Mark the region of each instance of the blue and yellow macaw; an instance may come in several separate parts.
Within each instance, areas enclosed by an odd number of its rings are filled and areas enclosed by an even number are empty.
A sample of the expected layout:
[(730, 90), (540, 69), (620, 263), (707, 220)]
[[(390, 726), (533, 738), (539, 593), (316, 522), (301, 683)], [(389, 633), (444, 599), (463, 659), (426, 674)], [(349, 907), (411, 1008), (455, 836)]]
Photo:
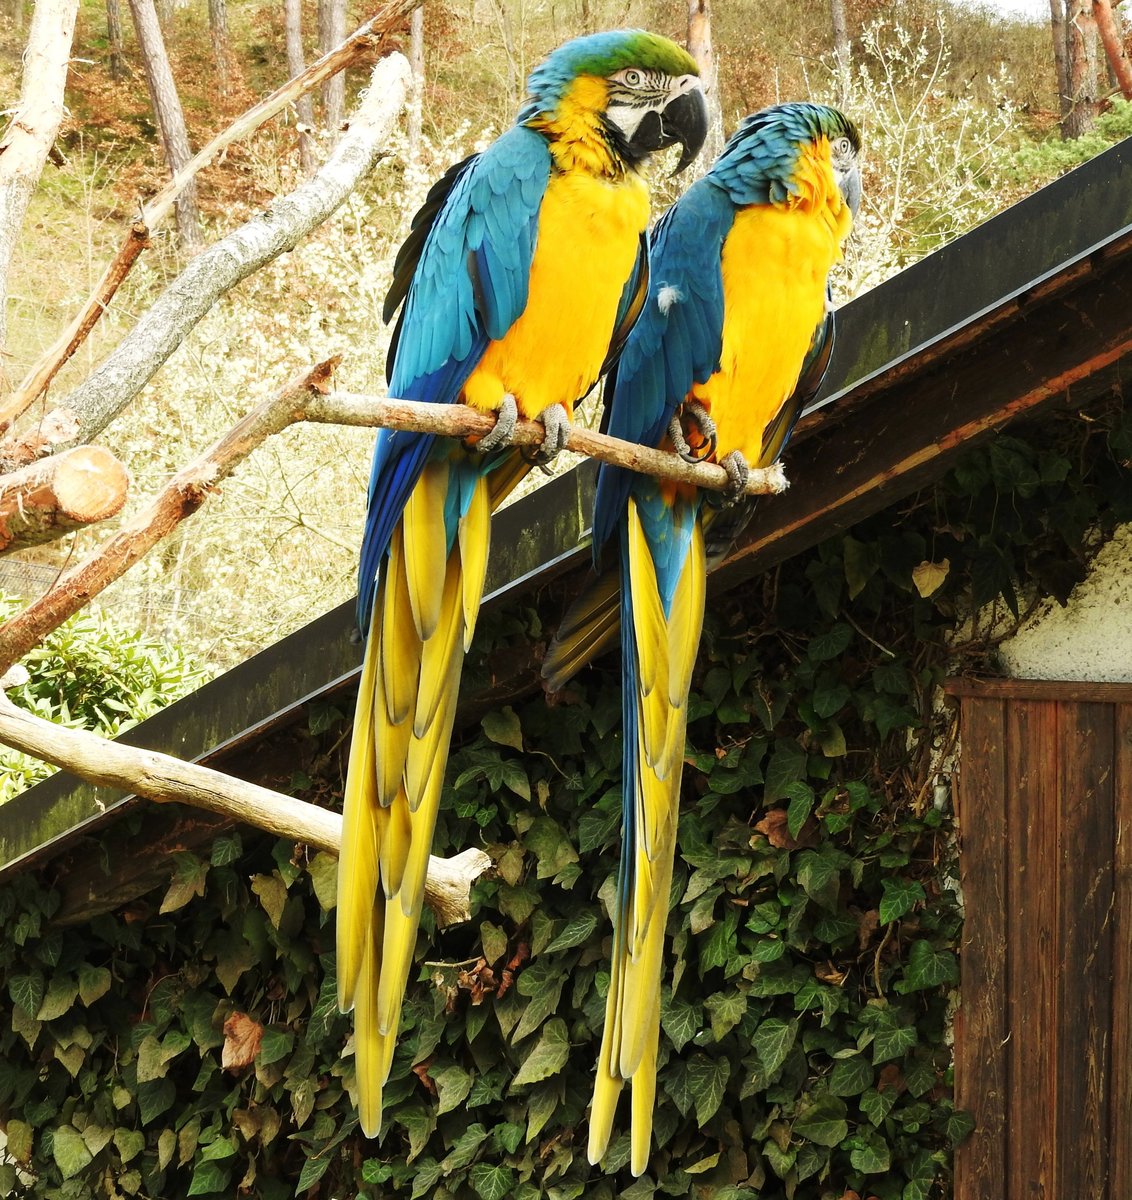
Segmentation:
[(671, 41), (643, 31), (616, 31), (579, 38), (560, 47), (532, 73), (516, 124), (485, 151), (453, 167), (431, 190), (398, 256), (384, 310), (387, 321), (404, 301), (387, 365), (390, 395), (407, 400), (464, 403), (497, 415), (496, 427), (473, 446), (429, 435), (382, 431), (376, 441), (359, 575), (358, 618), (366, 643), (345, 791), (338, 892), (337, 961), (340, 1006), (354, 1011), (359, 1120), (367, 1135), (376, 1135), (410, 966), (465, 651), (472, 637), (484, 583), (491, 512), (531, 467), (531, 460), (506, 447), (517, 416), (540, 419), (548, 429), (544, 450), (550, 456), (565, 443), (573, 405), (591, 389), (639, 312), (648, 280), (644, 241), (650, 201), (638, 168), (651, 152), (680, 143), (681, 168), (695, 157), (706, 134), (706, 112), (693, 58)]
[(632, 1079), (631, 1169), (642, 1173), (650, 1150), (659, 1033), (662, 955), (674, 857), (690, 680), (702, 629), (708, 556), (725, 548), (748, 518), (752, 501), (741, 499), (751, 465), (768, 466), (779, 456), (803, 404), (820, 383), (832, 346), (832, 314), (826, 287), (859, 202), (858, 134), (852, 122), (832, 108), (800, 102), (771, 108), (746, 119), (711, 169), (666, 213), (654, 231), (647, 302), (607, 385), (606, 429), (618, 437), (721, 463), (733, 481), (722, 505), (695, 489), (604, 465), (599, 472), (592, 539), (599, 568), (606, 548), (616, 545), (620, 561), (572, 608), (547, 656), (543, 672), (552, 691), (622, 630), (624, 744), (623, 835), (614, 925), (611, 979), (590, 1121), (589, 1158), (596, 1164), (606, 1152), (621, 1086)]

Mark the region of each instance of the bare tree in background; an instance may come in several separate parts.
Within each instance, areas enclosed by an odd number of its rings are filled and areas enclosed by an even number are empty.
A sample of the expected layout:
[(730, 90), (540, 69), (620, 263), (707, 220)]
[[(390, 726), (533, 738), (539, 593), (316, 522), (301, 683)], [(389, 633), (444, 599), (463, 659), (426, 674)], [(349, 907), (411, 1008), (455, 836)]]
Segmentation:
[(1058, 89), (1059, 120), (1063, 128), (1070, 109), (1070, 88), (1067, 49), (1065, 0), (1050, 0), (1052, 41)]
[[(169, 63), (153, 0), (129, 0), (151, 101), (158, 124), (167, 162), (173, 176), (188, 163), (192, 155), (182, 109)], [(177, 228), (184, 246), (190, 253), (199, 250), (203, 244), (195, 180), (179, 196), (176, 203)]]
[[(301, 0), (284, 0), (287, 64), (289, 76), (294, 79), (305, 71), (305, 65), (302, 34)], [(298, 136), (301, 170), (305, 176), (310, 177), (317, 167), (312, 132), (314, 125), (313, 108), (310, 93), (304, 93), (296, 103), (299, 128)]]
[(411, 16), (409, 61), (412, 73), (412, 80), (408, 112), (408, 136), (410, 157), (415, 158), (418, 153), (422, 130), (424, 78), (425, 63), (424, 58), (424, 6), (416, 8)]
[[(318, 0), (318, 15), (319, 48), (322, 54), (330, 52), (344, 40), (346, 29), (346, 0)], [(344, 75), (340, 73), (327, 80), (322, 89), (324, 128), (336, 137), (342, 125), (345, 101), (345, 84)]]
[(1079, 138), (1091, 129), (1098, 111), (1097, 62), (1097, 28), (1093, 18), (1091, 0), (1068, 0), (1065, 23), (1068, 109), (1061, 123), (1062, 137), (1066, 139)]
[(156, 11), (159, 24), (163, 37), (167, 44), (171, 44), (173, 40), (173, 21), (175, 10), (175, 0), (155, 0)]
[(688, 49), (698, 65), (708, 112), (708, 133), (700, 156), (698, 160), (700, 173), (709, 168), (724, 146), (722, 111), (719, 94), (717, 74), (711, 39), (711, 13), (710, 0), (688, 0)]
[(1092, 0), (1093, 15), (1099, 35), (1104, 47), (1114, 85), (1119, 88), (1125, 99), (1132, 100), (1132, 63), (1130, 63), (1116, 15), (1109, 0)]
[(831, 18), (835, 69), (837, 81), (837, 96), (839, 104), (845, 104), (848, 95), (851, 61), (851, 49), (844, 0), (830, 0)]
[(106, 0), (108, 59), (109, 74), (113, 80), (122, 80), (128, 74), (123, 54), (120, 0)]
[(0, 142), (0, 351), (6, 344), (6, 304), (8, 276), (14, 251), (30, 201), (40, 179), (43, 167), (58, 132), (64, 110), (63, 95), (79, 0), (38, 0), (34, 12), (27, 46), (23, 58), (23, 80), (20, 98), (12, 119)]
[(231, 92), (235, 70), (235, 59), (232, 51), (228, 27), (226, 0), (208, 0), (208, 11), (211, 46), (219, 89), (222, 96), (228, 96)]

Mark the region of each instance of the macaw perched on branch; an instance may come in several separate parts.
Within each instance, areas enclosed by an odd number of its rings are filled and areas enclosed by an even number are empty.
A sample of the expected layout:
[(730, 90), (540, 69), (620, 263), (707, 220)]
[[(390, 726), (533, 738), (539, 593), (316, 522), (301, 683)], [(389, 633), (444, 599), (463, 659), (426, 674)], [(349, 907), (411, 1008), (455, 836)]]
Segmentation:
[(596, 563), (611, 544), (619, 553), (618, 569), (600, 577), (569, 613), (543, 665), (549, 690), (555, 690), (621, 630), (624, 734), (623, 837), (614, 925), (611, 979), (590, 1121), (589, 1158), (596, 1164), (606, 1152), (621, 1086), (632, 1079), (631, 1169), (642, 1173), (650, 1151), (659, 1031), (663, 943), (673, 866), (690, 681), (701, 633), (708, 556), (724, 551), (749, 518), (754, 500), (742, 495), (750, 465), (769, 466), (779, 456), (803, 405), (821, 382), (833, 343), (827, 279), (848, 233), (859, 202), (858, 133), (852, 122), (835, 109), (806, 103), (777, 106), (746, 119), (711, 169), (666, 213), (654, 231), (647, 301), (607, 384), (606, 429), (615, 436), (677, 451), (690, 460), (709, 458), (726, 467), (734, 485), (721, 504), (694, 489), (603, 465), (599, 472), (593, 531)]
[(431, 190), (396, 261), (384, 318), (405, 302), (393, 337), (387, 371), (391, 396), (427, 402), (460, 402), (497, 414), (496, 428), (472, 446), (429, 435), (381, 431), (375, 448), (359, 576), (358, 618), (366, 643), (345, 792), (338, 893), (337, 962), (340, 1007), (354, 1011), (360, 1126), (376, 1136), (415, 941), (465, 648), (472, 638), (485, 576), (491, 512), (531, 467), (531, 460), (506, 447), (518, 414), (545, 423), (547, 458), (564, 445), (574, 404), (588, 392), (616, 353), (640, 310), (648, 280), (644, 241), (650, 201), (638, 169), (651, 152), (680, 143), (684, 151), (678, 170), (695, 158), (706, 134), (706, 111), (693, 58), (671, 41), (643, 31), (616, 31), (580, 38), (563, 45), (532, 73), (517, 123), (486, 150), (453, 167)]

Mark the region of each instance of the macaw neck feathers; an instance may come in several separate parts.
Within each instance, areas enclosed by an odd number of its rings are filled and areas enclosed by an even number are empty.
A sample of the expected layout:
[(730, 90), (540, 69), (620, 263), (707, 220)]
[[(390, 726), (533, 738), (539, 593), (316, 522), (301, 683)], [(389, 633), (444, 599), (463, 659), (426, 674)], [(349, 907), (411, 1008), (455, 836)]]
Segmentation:
[(605, 78), (583, 75), (575, 79), (566, 89), (552, 112), (539, 112), (527, 118), (525, 124), (543, 134), (547, 139), (556, 168), (561, 172), (581, 171), (591, 175), (618, 180), (632, 168), (612, 137), (603, 113), (609, 92)]

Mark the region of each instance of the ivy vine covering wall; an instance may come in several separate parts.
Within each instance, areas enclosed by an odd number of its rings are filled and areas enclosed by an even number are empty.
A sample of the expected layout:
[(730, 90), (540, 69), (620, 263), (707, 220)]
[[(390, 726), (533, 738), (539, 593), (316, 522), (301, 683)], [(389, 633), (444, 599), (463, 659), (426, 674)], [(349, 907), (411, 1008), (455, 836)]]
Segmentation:
[[(977, 450), (945, 482), (711, 604), (693, 703), (667, 968), (655, 1152), (646, 1177), (627, 1175), (627, 1137), (615, 1142), (603, 1173), (585, 1164), (585, 1118), (607, 984), (606, 900), (613, 886), (619, 819), (619, 685), (614, 663), (586, 671), (552, 708), (536, 697), (488, 715), (453, 754), (437, 852), (486, 844), (499, 869), (477, 886), (473, 923), (437, 934), (426, 922), (380, 1141), (364, 1141), (354, 1126), (349, 1025), (334, 1006), (333, 859), (252, 834), (220, 836), (207, 856), (180, 854), (168, 889), (80, 927), (56, 927), (50, 871), (21, 877), (0, 892), (0, 984), (11, 1002), (0, 1021), (0, 1103), (8, 1139), (0, 1192), (50, 1197), (295, 1196), (639, 1200), (655, 1195), (775, 1200), (920, 1200), (946, 1193), (951, 1148), (970, 1123), (951, 1103), (947, 1033), (960, 925), (947, 780), (953, 728), (935, 687), (955, 665), (983, 665), (1001, 628), (955, 631), (963, 614), (999, 595), (1015, 614), (1038, 594), (1063, 595), (1084, 569), (1090, 545), (1132, 514), (1132, 425), (1117, 402), (1088, 418), (1060, 417)], [(329, 800), (340, 785), (344, 716), (324, 706), (312, 712), (290, 783), (300, 793)], [(487, 619), (476, 654), (546, 636), (532, 608)]]

